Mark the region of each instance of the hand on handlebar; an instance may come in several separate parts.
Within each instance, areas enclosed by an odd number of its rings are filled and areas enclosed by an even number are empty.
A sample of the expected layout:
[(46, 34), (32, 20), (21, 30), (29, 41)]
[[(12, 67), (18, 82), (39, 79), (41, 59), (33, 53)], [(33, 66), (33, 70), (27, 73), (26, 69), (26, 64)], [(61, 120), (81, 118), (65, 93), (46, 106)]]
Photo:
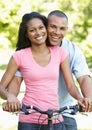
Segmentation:
[(78, 100), (78, 104), (82, 106), (82, 111), (85, 112), (91, 112), (92, 110), (92, 99), (88, 98), (82, 98)]
[(3, 110), (6, 111), (11, 112), (20, 111), (21, 107), (20, 102), (17, 98), (17, 97), (11, 94), (10, 94), (7, 99), (7, 102), (4, 102), (2, 105)]

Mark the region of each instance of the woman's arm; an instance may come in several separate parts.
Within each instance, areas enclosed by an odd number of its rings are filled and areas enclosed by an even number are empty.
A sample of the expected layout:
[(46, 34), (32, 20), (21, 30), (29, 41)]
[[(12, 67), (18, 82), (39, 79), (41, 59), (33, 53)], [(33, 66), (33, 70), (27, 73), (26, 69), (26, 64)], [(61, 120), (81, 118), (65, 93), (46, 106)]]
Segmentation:
[(10, 112), (11, 110), (14, 111), (19, 108), (20, 101), (19, 103), (19, 101), (14, 94), (15, 93), (10, 92), (12, 91), (7, 91), (7, 89), (6, 89), (8, 85), (9, 85), (12, 80), (14, 76), (16, 71), (17, 71), (18, 67), (13, 57), (11, 57), (11, 58), (8, 65), (7, 69), (2, 78), (0, 84), (0, 95), (3, 99), (4, 96), (7, 100), (8, 105), (9, 109)]
[(61, 62), (61, 68), (63, 75), (67, 88), (68, 91), (71, 95), (73, 97), (77, 100), (78, 100), (78, 101), (80, 104), (81, 105), (85, 108), (86, 103), (85, 98), (82, 97), (77, 86), (75, 85), (72, 74), (70, 69), (69, 62), (68, 56), (63, 62), (62, 64)]
[(8, 95), (8, 91), (6, 91), (6, 89), (9, 84), (12, 80), (17, 69), (18, 68), (16, 63), (13, 57), (12, 56), (8, 64), (6, 71), (3, 76), (0, 82), (0, 92), (1, 98), (3, 94), (6, 98), (7, 100)]
[(69, 62), (68, 57), (63, 61), (65, 62), (61, 63), (61, 68), (63, 75), (67, 88), (69, 92), (74, 98), (78, 100), (78, 99), (82, 98), (82, 97), (79, 91), (74, 82), (72, 74), (69, 66)]

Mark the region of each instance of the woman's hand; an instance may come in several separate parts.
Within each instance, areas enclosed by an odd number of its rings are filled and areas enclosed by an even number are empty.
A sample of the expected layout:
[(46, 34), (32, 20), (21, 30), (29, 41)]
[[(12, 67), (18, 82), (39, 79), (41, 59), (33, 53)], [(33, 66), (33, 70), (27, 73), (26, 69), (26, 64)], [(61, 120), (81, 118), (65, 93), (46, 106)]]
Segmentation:
[(20, 102), (15, 95), (11, 94), (10, 93), (7, 99), (7, 102), (4, 102), (2, 105), (3, 110), (6, 111), (11, 112), (20, 111), (21, 107)]

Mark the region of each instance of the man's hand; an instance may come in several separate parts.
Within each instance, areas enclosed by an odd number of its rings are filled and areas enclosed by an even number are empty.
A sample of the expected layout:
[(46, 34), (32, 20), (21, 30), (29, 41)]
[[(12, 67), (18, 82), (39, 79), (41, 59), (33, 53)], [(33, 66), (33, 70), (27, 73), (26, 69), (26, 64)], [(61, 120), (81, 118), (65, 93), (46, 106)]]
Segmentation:
[(78, 104), (82, 106), (84, 112), (92, 112), (92, 98), (80, 98), (82, 99), (78, 100)]

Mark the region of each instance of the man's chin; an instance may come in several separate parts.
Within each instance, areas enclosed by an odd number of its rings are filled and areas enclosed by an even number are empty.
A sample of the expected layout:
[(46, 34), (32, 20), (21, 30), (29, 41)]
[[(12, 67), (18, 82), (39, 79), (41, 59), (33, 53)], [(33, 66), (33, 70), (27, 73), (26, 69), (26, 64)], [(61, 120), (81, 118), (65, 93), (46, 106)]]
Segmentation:
[(57, 43), (59, 42), (51, 42), (51, 45), (56, 46), (60, 45)]
[(59, 42), (54, 41), (50, 41), (51, 45), (56, 46), (54, 45), (59, 45), (57, 43)]

